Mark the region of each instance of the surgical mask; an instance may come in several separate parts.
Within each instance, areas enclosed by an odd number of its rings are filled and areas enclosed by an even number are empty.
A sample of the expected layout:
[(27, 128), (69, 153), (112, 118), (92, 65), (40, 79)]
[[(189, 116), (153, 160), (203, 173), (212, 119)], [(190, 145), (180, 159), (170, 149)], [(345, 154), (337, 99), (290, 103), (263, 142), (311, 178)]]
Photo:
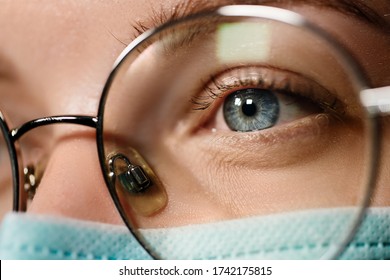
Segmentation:
[[(149, 244), (156, 251), (162, 252), (160, 257), (170, 259), (311, 259), (332, 245), (329, 236), (314, 235), (307, 229), (312, 228), (314, 222), (325, 228), (333, 227), (336, 234), (338, 226), (347, 217), (350, 209), (334, 209), (320, 210), (264, 216), (222, 222), (161, 229), (144, 229), (143, 234), (151, 240)], [(9, 214), (2, 224), (0, 240), (0, 259), (152, 259), (149, 255), (124, 226), (112, 225), (47, 216), (24, 214)], [(369, 208), (364, 220), (357, 233), (341, 255), (340, 259), (390, 259), (390, 208)], [(213, 246), (215, 242), (224, 238), (234, 238), (234, 242), (229, 242), (230, 246)], [(209, 239), (207, 248), (197, 246), (197, 238)], [(286, 223), (294, 217), (300, 221), (291, 228), (291, 223)], [(258, 226), (262, 223), (267, 223), (267, 230), (258, 231)]]

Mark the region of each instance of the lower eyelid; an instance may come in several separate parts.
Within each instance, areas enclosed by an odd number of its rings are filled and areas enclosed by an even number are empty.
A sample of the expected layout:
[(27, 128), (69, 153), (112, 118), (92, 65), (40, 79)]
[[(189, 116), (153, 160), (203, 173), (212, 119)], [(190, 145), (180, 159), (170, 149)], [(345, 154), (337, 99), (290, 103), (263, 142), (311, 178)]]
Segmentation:
[[(307, 117), (296, 122), (283, 125), (278, 128), (246, 133), (237, 133), (230, 131), (216, 133), (212, 133), (205, 129), (198, 131), (198, 135), (194, 135), (195, 140), (200, 149), (204, 148), (211, 155), (216, 154), (223, 155), (225, 163), (231, 165), (244, 166), (255, 169), (262, 168), (266, 168), (291, 165), (298, 161), (301, 165), (302, 157), (306, 160), (314, 159), (319, 152), (323, 152), (330, 146), (325, 144), (329, 142), (328, 138), (331, 134), (329, 131), (334, 123), (342, 124), (338, 120), (327, 114), (318, 114), (318, 115)], [(306, 147), (305, 152), (301, 149), (296, 149), (297, 145)], [(281, 159), (280, 154), (290, 154)], [(317, 147), (322, 144), (324, 147)]]

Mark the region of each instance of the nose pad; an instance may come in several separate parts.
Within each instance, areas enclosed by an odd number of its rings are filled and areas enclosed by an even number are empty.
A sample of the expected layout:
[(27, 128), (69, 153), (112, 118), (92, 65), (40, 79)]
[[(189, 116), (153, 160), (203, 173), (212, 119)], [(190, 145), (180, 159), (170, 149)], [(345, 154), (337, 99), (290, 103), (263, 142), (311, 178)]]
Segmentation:
[(73, 138), (69, 137), (61, 140), (56, 144), (50, 154), (50, 158), (47, 159), (47, 165), (36, 192), (27, 212), (40, 214), (57, 215), (71, 218), (115, 224), (121, 224), (123, 223), (113, 203), (103, 178), (98, 158), (95, 137), (91, 137)]
[(126, 150), (118, 151), (111, 153), (107, 158), (107, 162), (109, 171), (109, 176), (111, 184), (115, 189), (122, 206), (128, 216), (130, 211), (145, 217), (151, 216), (159, 212), (166, 207), (168, 200), (167, 194), (162, 183), (148, 163), (145, 160), (135, 149), (127, 148)]
[[(145, 173), (142, 167), (137, 165), (133, 165), (130, 161), (125, 155), (121, 154), (115, 154), (109, 158), (109, 165), (111, 172), (110, 176), (114, 179), (116, 175), (117, 176), (123, 188), (127, 191), (134, 194), (141, 193), (145, 192), (152, 184), (151, 179)], [(124, 167), (123, 165), (121, 171), (116, 164), (117, 159), (124, 162)]]

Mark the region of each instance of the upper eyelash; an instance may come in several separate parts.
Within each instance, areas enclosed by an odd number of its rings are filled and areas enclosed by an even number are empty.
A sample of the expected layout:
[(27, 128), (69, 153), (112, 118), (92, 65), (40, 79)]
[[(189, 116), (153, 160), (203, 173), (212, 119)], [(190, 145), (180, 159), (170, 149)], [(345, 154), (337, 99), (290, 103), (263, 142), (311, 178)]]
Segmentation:
[[(216, 77), (213, 76), (210, 78), (211, 84), (205, 87), (206, 96), (204, 95), (193, 96), (190, 100), (191, 103), (194, 104), (193, 110), (205, 110), (209, 108), (215, 100), (222, 97), (226, 92), (239, 86), (243, 87), (252, 86), (257, 87), (264, 83), (259, 81), (258, 83), (253, 83), (253, 79), (245, 79), (241, 77), (236, 80), (239, 84), (228, 85), (218, 81)], [(211, 87), (214, 85), (215, 89)]]
[[(250, 78), (244, 75), (246, 74), (238, 74), (235, 78), (234, 83), (230, 84), (226, 84), (218, 80), (216, 76), (211, 76), (210, 81), (204, 89), (204, 94), (198, 95), (191, 97), (190, 101), (193, 105), (192, 110), (199, 111), (208, 109), (217, 99), (222, 98), (226, 95), (226, 93), (234, 89), (249, 87), (264, 88), (266, 83), (260, 76)], [(335, 95), (331, 100), (327, 101), (321, 100), (312, 100), (326, 112), (330, 113), (338, 118), (345, 114), (345, 106)], [(285, 81), (282, 87), (276, 86), (273, 80), (267, 82), (266, 88), (273, 91), (284, 92), (294, 92), (297, 97), (312, 99), (293, 90), (289, 81)], [(234, 70), (241, 70), (239, 69), (229, 69), (223, 72)], [(313, 93), (308, 95), (314, 95)]]

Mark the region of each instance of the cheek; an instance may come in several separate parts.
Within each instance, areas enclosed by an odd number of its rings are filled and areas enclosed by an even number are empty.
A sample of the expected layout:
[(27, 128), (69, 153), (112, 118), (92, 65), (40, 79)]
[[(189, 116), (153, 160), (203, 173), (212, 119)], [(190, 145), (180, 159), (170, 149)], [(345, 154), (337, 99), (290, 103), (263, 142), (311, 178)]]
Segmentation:
[(163, 183), (168, 195), (168, 206), (156, 215), (147, 218), (136, 217), (139, 227), (166, 227), (200, 223), (308, 209), (317, 209), (333, 207), (358, 206), (363, 198), (367, 159), (360, 153), (364, 146), (364, 140), (361, 127), (346, 126), (337, 122), (329, 123), (327, 128), (317, 131), (315, 135), (296, 136), (296, 140), (287, 137), (284, 142), (260, 144), (261, 140), (242, 136), (235, 139), (213, 135), (195, 134), (184, 135), (171, 134), (170, 136), (153, 134), (153, 141), (149, 142), (150, 146), (146, 145), (137, 148), (148, 160)]
[(0, 188), (0, 222), (1, 222), (5, 214), (11, 211), (12, 207), (13, 191), (12, 192), (11, 182), (7, 182), (6, 186), (2, 184)]
[(390, 206), (390, 143), (388, 140), (390, 136), (389, 123), (390, 125), (390, 117), (382, 118), (382, 140), (380, 154), (380, 160), (379, 177), (376, 188), (371, 202), (373, 206)]

